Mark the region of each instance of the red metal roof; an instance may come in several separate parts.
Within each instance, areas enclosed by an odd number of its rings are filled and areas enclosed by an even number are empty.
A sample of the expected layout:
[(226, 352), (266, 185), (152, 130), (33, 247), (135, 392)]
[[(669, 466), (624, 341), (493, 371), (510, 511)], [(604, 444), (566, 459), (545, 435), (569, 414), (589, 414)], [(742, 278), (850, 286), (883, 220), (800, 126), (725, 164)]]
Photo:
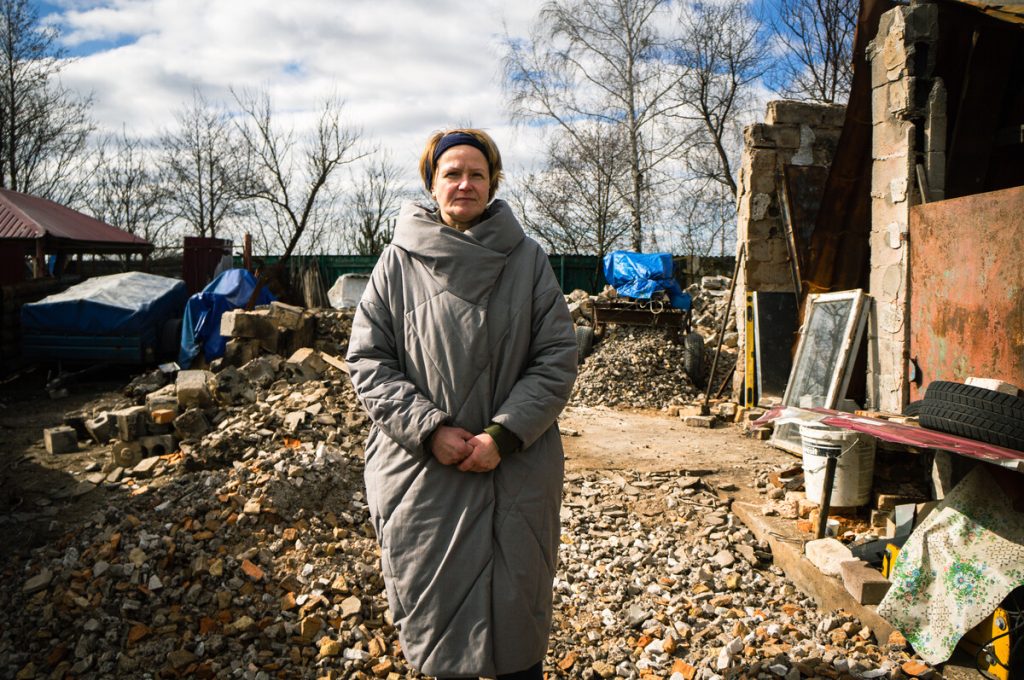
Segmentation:
[(90, 250), (147, 251), (154, 247), (148, 241), (79, 212), (45, 199), (5, 189), (0, 189), (0, 239), (31, 241), (45, 237), (52, 245), (65, 250)]

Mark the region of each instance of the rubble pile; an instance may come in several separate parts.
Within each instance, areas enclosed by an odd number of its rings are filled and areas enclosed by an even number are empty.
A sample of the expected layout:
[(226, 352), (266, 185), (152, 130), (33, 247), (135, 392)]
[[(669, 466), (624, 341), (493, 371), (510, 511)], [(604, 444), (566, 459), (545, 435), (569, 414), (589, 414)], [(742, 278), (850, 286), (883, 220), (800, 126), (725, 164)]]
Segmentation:
[(796, 680), (802, 677), (903, 677), (905, 664), (918, 672), (929, 669), (909, 656), (904, 639), (875, 641), (872, 632), (854, 618), (843, 613), (822, 613), (772, 566), (770, 552), (732, 514), (728, 506), (697, 477), (683, 472), (625, 473), (603, 472), (568, 475), (562, 513), (563, 531), (559, 570), (555, 583), (555, 625), (548, 661), (552, 677), (591, 678), (656, 678), (716, 680), (727, 677), (774, 677)]
[[(595, 339), (592, 351), (581, 365), (570, 403), (582, 406), (621, 406), (633, 408), (663, 409), (691, 402), (704, 392), (707, 378), (703, 377), (700, 384), (695, 384), (684, 368), (687, 351), (684, 340), (671, 329), (631, 325), (610, 325)], [(730, 279), (723, 277), (703, 277), (701, 284), (693, 284), (687, 290), (693, 302), (691, 321), (692, 330), (703, 337), (705, 346), (702, 364), (706, 371), (710, 369), (726, 309)], [(593, 325), (593, 302), (616, 299), (615, 289), (608, 285), (598, 296), (589, 296), (581, 290), (565, 296), (577, 327)], [(723, 350), (716, 367), (714, 385), (721, 386), (736, 363), (737, 336), (734, 316), (731, 312), (729, 322), (723, 341)]]
[(692, 383), (684, 368), (685, 347), (674, 334), (663, 329), (637, 326), (608, 327), (604, 336), (581, 366), (570, 401), (575, 406), (620, 406), (657, 409), (684, 403), (696, 397), (701, 390)]

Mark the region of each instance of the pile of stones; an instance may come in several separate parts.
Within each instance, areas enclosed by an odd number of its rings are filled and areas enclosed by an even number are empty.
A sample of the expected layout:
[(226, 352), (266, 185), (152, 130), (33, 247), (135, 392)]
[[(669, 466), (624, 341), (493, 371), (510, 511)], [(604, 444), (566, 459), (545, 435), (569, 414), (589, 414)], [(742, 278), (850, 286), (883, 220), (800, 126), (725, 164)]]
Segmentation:
[(730, 513), (730, 506), (696, 473), (677, 472), (627, 473), (601, 472), (568, 475), (562, 513), (563, 531), (559, 572), (555, 582), (555, 631), (548, 659), (549, 677), (584, 678), (655, 678), (716, 680), (739, 677), (798, 680), (802, 677), (902, 678), (908, 675), (931, 675), (935, 672), (913, 657), (901, 635), (878, 642), (871, 631), (846, 612), (822, 612), (773, 566), (768, 546), (760, 541)]
[[(592, 352), (581, 365), (571, 403), (580, 406), (616, 406), (647, 409), (663, 409), (691, 403), (702, 394), (708, 383), (696, 384), (685, 370), (686, 349), (682, 339), (675, 332), (659, 328), (629, 325), (609, 326), (597, 340)], [(693, 284), (687, 289), (693, 304), (691, 320), (692, 329), (704, 339), (705, 349), (703, 365), (706, 371), (710, 369), (726, 312), (730, 279), (722, 277), (703, 277), (701, 284)], [(713, 385), (721, 387), (736, 363), (737, 339), (734, 313), (730, 313), (723, 341), (723, 350), (716, 367)], [(577, 326), (592, 326), (594, 301), (615, 299), (615, 289), (609, 286), (599, 296), (588, 296), (580, 290), (566, 297)], [(722, 394), (728, 395), (731, 387), (726, 383)]]

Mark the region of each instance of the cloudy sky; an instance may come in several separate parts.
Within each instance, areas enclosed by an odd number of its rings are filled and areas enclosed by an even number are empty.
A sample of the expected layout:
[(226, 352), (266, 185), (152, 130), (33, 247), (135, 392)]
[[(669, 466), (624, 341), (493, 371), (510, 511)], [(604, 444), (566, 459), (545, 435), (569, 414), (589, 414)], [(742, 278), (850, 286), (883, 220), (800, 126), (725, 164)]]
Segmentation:
[(500, 85), (501, 42), (506, 30), (512, 35), (524, 35), (542, 0), (479, 0), (469, 3), (452, 0), (56, 0), (34, 3), (44, 21), (60, 26), (64, 48), (74, 57), (61, 75), (65, 86), (94, 97), (93, 115), (103, 129), (151, 136), (173, 125), (174, 113), (191, 100), (193, 88), (199, 88), (210, 102), (231, 100), (229, 89), (266, 87), (282, 117), (312, 111), (325, 96), (336, 93), (344, 100), (348, 120), (391, 150), (398, 165), (413, 167), (428, 132), (448, 125), (469, 124), (490, 130), (511, 166), (528, 163), (537, 146), (532, 133), (512, 129), (505, 113)]

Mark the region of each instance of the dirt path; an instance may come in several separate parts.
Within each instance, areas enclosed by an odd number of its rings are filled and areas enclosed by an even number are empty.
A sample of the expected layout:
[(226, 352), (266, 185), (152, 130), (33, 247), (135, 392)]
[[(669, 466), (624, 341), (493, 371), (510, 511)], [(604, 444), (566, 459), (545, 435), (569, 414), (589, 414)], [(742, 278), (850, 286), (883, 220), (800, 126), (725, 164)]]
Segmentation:
[(757, 469), (792, 463), (796, 459), (764, 442), (752, 439), (744, 435), (739, 424), (723, 423), (712, 429), (690, 427), (662, 412), (622, 411), (601, 407), (594, 408), (568, 407), (560, 418), (569, 471), (601, 470), (634, 470), (651, 471), (676, 470), (709, 476), (718, 484), (749, 485)]

